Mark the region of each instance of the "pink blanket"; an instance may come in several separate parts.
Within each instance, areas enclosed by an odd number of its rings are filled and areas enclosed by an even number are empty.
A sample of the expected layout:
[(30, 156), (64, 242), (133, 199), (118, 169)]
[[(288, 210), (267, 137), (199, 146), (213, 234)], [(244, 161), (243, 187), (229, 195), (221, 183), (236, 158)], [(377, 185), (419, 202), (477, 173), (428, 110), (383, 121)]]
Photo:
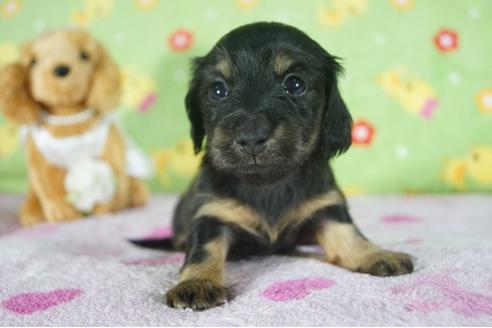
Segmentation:
[(148, 208), (124, 212), (113, 216), (86, 219), (72, 223), (57, 225), (46, 224), (27, 229), (20, 228), (14, 218), (15, 209), (19, 204), (19, 196), (0, 195), (0, 325), (44, 326), (59, 325), (135, 325), (262, 326), (403, 325), (492, 325), (492, 197), (483, 195), (443, 196), (365, 196), (350, 199), (353, 216), (366, 235), (387, 248), (410, 253), (416, 258), (416, 272), (410, 275), (388, 278), (379, 278), (350, 272), (314, 259), (278, 256), (253, 259), (227, 264), (227, 283), (234, 286), (236, 297), (224, 306), (202, 312), (170, 309), (163, 304), (163, 295), (176, 281), (183, 254), (162, 252), (137, 248), (126, 242), (126, 238), (157, 237), (169, 235), (171, 212), (177, 198), (169, 196), (155, 196)]

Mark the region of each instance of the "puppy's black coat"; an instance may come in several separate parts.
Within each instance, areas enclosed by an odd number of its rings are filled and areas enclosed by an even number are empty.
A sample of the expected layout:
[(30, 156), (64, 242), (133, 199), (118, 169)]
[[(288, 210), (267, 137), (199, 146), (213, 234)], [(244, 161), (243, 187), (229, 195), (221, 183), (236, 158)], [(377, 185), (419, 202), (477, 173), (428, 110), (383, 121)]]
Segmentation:
[[(406, 254), (383, 250), (365, 238), (353, 224), (343, 195), (337, 186), (327, 160), (346, 151), (351, 143), (351, 117), (338, 91), (337, 80), (341, 68), (335, 57), (329, 54), (317, 43), (296, 28), (277, 23), (256, 23), (237, 28), (223, 37), (207, 55), (194, 61), (193, 77), (186, 99), (187, 113), (191, 123), (191, 134), (196, 152), (200, 152), (206, 137), (205, 152), (199, 173), (176, 208), (173, 224), (175, 235), (172, 241), (175, 249), (186, 250), (186, 258), (178, 285), (169, 291), (166, 296), (168, 305), (181, 308), (205, 309), (221, 304), (229, 295), (223, 285), (224, 265), (227, 258), (239, 258), (252, 255), (290, 252), (301, 243), (319, 243), (326, 253), (326, 260), (351, 270), (383, 276), (411, 273), (413, 267), (410, 257)], [(142, 246), (157, 247), (156, 242), (135, 242)]]

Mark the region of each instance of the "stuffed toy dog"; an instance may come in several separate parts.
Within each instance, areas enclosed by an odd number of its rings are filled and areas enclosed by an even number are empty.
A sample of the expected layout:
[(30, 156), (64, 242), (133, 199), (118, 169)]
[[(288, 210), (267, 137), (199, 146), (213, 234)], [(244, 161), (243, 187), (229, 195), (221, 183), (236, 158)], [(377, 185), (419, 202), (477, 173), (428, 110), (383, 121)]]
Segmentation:
[(102, 46), (87, 32), (80, 29), (71, 28), (51, 31), (28, 43), (22, 49), (20, 60), (3, 68), (0, 72), (0, 104), (6, 117), (20, 126), (27, 154), (29, 183), (27, 198), (20, 211), (20, 221), (27, 226), (45, 221), (58, 222), (77, 219), (87, 214), (100, 214), (145, 204), (148, 197), (148, 190), (138, 178), (149, 177), (152, 173), (149, 159), (135, 147), (109, 113), (118, 105), (120, 96), (120, 75), (118, 69)]

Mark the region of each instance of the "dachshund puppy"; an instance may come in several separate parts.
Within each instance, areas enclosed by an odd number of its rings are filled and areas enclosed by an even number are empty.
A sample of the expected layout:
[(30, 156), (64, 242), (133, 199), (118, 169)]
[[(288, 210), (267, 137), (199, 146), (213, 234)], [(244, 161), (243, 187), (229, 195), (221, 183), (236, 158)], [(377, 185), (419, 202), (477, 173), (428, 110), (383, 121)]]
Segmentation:
[[(335, 58), (305, 34), (296, 28), (277, 23), (256, 23), (237, 28), (223, 37), (206, 56), (196, 59), (194, 63), (194, 73), (186, 99), (187, 114), (191, 122), (191, 134), (196, 152), (200, 152), (205, 136), (207, 140), (202, 164), (198, 174), (176, 208), (173, 226), (175, 233), (172, 242), (173, 249), (186, 250), (186, 260), (181, 270), (179, 283), (166, 294), (167, 305), (177, 308), (207, 309), (221, 304), (227, 300), (229, 293), (224, 284), (224, 269), (226, 260), (241, 258), (251, 255), (265, 255), (291, 252), (299, 244), (319, 244), (326, 253), (326, 262), (354, 271), (379, 276), (393, 276), (413, 272), (413, 264), (410, 255), (383, 249), (367, 239), (355, 226), (349, 213), (345, 198), (337, 185), (327, 160), (346, 151), (351, 144), (351, 117), (340, 95), (337, 85), (337, 77), (341, 69)], [(159, 241), (133, 241), (140, 246), (154, 247), (170, 245), (171, 240)]]

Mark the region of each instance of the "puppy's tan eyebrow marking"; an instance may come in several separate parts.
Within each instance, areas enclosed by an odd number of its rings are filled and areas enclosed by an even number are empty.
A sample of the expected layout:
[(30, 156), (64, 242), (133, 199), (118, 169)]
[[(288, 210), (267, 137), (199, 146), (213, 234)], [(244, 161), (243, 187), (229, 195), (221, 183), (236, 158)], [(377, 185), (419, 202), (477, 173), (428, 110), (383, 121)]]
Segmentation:
[(229, 59), (221, 59), (215, 66), (216, 69), (221, 73), (223, 77), (227, 78), (227, 79), (231, 77), (232, 71), (231, 63)]
[(291, 66), (294, 62), (291, 58), (284, 54), (281, 53), (276, 55), (275, 56), (273, 60), (273, 67), (275, 72), (279, 75), (283, 73), (291, 67)]

